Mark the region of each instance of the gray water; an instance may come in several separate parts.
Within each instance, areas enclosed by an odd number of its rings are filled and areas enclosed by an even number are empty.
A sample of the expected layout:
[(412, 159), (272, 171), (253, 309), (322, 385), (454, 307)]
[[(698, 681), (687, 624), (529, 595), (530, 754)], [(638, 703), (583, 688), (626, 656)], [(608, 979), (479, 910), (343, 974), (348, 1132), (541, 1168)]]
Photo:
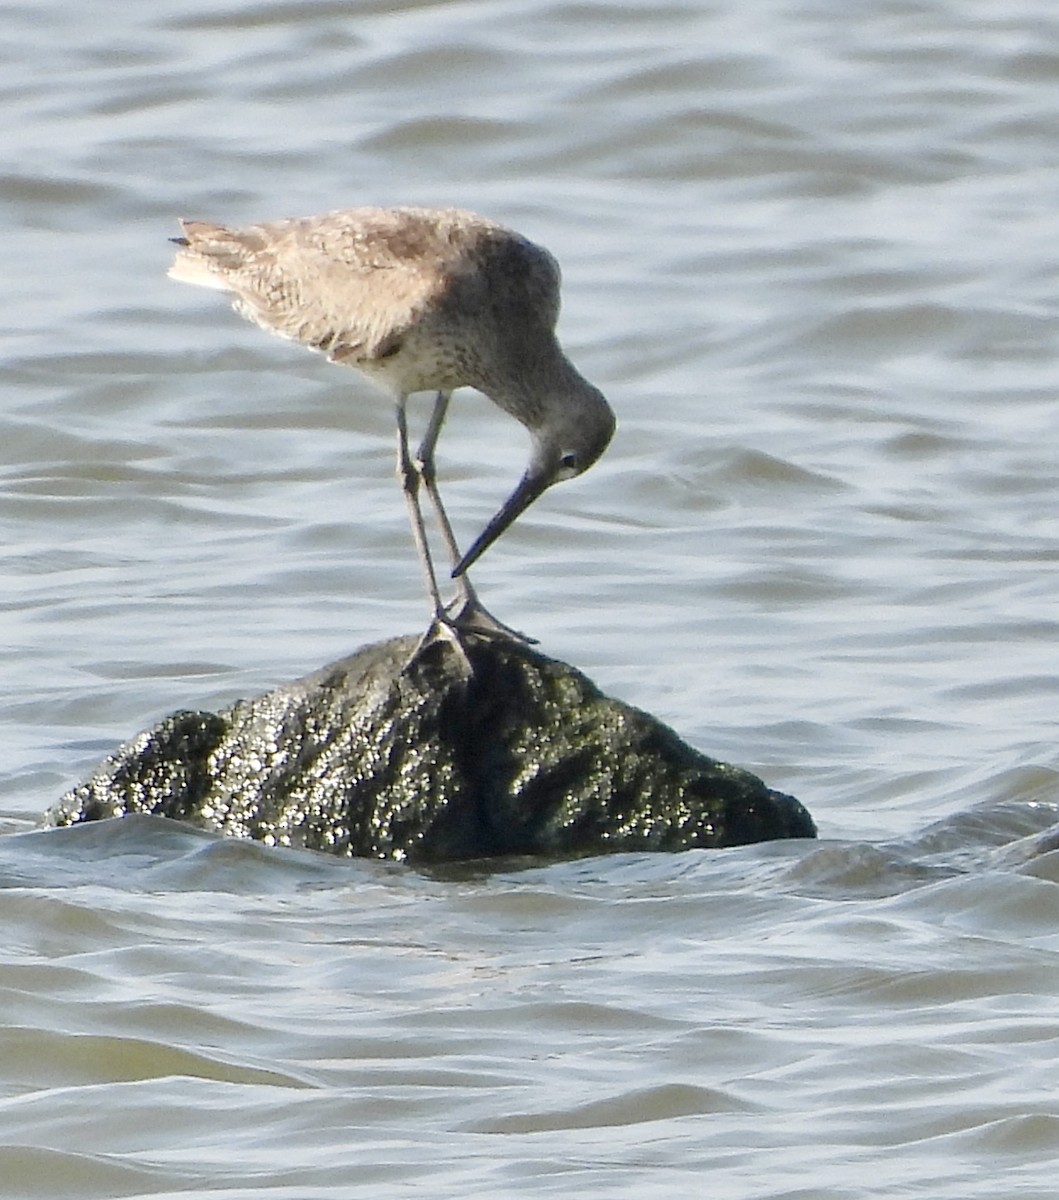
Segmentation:
[[(17, 0), (0, 10), (3, 402), (0, 406), (0, 921), (0, 1193), (4, 1198), (691, 1197), (795, 1200), (1053, 1198), (1058, 1167), (1059, 764), (1055, 750), (1059, 245), (1059, 15), (1052, 0), (742, 0), (600, 3), (83, 2)], [(176, 707), (215, 707), (304, 673), (371, 640), (421, 629), (428, 614), (392, 470), (392, 414), (367, 383), (239, 321), (220, 298), (164, 279), (177, 216), (244, 222), (366, 203), (454, 204), (480, 210), (549, 246), (565, 268), (563, 343), (619, 413), (618, 437), (590, 473), (550, 492), (482, 559), (474, 579), (490, 609), (708, 753), (749, 767), (811, 808), (820, 842), (430, 874), (226, 842), (147, 818), (42, 833), (40, 813), (119, 742)], [(440, 444), (441, 483), (462, 544), (475, 535), (522, 470), (525, 433), (480, 395), (460, 393)]]

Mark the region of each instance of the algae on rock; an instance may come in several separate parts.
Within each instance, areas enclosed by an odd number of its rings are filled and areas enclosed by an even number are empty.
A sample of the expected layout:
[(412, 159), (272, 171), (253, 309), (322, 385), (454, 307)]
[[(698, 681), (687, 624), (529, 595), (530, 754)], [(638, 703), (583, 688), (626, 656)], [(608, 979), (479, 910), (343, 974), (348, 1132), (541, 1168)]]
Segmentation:
[(730, 846), (780, 838), (816, 836), (812, 818), (796, 799), (770, 789), (748, 771), (703, 756), (649, 714), (605, 696), (583, 673), (514, 641), (463, 634), (464, 657), (447, 641), (437, 640), (411, 659), (419, 639), (410, 636), (377, 643), (295, 682), (219, 712), (177, 712), (121, 747), (47, 813), (47, 824), (63, 825), (138, 812), (177, 818), (228, 835), (351, 855), (435, 862), (504, 855), (570, 856), (605, 852)]

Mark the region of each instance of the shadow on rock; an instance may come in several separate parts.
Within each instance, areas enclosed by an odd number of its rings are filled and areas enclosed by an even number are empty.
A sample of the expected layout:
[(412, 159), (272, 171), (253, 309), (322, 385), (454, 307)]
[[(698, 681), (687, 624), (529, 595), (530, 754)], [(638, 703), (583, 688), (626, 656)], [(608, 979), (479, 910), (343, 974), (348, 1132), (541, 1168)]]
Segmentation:
[(770, 789), (748, 771), (707, 758), (648, 714), (605, 696), (582, 673), (519, 643), (467, 635), (463, 639), (466, 659), (448, 642), (436, 641), (409, 661), (420, 639), (408, 637), (377, 643), (295, 682), (217, 713), (180, 711), (121, 747), (47, 813), (46, 823), (55, 826), (138, 813), (166, 816), (231, 836), (345, 854), (428, 863), (506, 855), (571, 856), (609, 852), (724, 847), (782, 838), (816, 836), (811, 816), (796, 799)]

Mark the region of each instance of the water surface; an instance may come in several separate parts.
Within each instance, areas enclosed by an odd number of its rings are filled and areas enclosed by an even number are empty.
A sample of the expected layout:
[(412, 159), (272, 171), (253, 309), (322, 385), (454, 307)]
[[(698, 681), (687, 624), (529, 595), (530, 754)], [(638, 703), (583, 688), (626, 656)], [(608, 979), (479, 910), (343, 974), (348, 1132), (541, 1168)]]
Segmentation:
[[(267, 3), (166, 0), (147, 6), (21, 2), (2, 15), (3, 403), (0, 407), (0, 832), (0, 1192), (15, 1197), (679, 1196), (833, 1200), (902, 1195), (1052, 1198), (1059, 1148), (1054, 1082), (1059, 896), (1055, 570), (1059, 537), (1056, 472), (1059, 18), (1043, 0), (881, 3), (862, 13), (836, 3)], [(537, 503), (475, 569), (488, 607), (709, 753), (749, 767), (811, 808), (822, 840), (707, 854), (633, 856), (426, 874), (223, 842), (151, 819), (40, 833), (39, 814), (117, 743), (178, 706), (218, 707), (424, 622), (426, 611), (393, 472), (389, 406), (356, 377), (240, 322), (218, 297), (164, 279), (177, 216), (244, 222), (369, 202), (471, 206), (518, 228), (556, 252), (566, 274), (561, 334), (574, 361), (612, 400), (621, 428), (601, 463)], [(462, 543), (475, 535), (522, 470), (526, 435), (481, 396), (459, 394), (440, 446), (442, 485)]]

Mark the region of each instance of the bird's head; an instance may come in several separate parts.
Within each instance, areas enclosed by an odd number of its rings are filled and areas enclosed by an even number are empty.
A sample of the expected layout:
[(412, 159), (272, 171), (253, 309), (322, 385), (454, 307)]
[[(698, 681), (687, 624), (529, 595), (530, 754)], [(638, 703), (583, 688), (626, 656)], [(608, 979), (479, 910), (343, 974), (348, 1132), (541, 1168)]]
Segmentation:
[(576, 404), (564, 397), (564, 403), (544, 406), (540, 420), (528, 425), (533, 441), (530, 462), (519, 484), (464, 555), (452, 572), (453, 578), (462, 575), (520, 514), (550, 486), (581, 474), (600, 457), (612, 438), (616, 424), (614, 415), (603, 395), (591, 385), (585, 384), (578, 394)]

